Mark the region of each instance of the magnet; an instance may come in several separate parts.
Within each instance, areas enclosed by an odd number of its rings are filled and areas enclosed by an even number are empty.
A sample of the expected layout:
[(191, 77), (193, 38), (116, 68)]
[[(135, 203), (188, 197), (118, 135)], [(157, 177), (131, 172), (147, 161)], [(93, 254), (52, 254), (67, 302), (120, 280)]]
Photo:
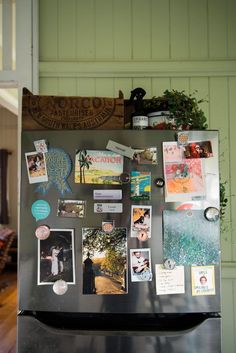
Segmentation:
[(160, 188), (164, 187), (165, 183), (164, 179), (162, 178), (156, 178), (155, 181), (155, 185)]
[(61, 280), (58, 280), (54, 283), (53, 288), (54, 293), (58, 295), (63, 295), (67, 292), (68, 288), (68, 286), (67, 282), (64, 282), (66, 281), (59, 279)]
[(105, 221), (103, 222), (102, 223), (102, 228), (103, 232), (107, 233), (111, 233), (113, 231), (115, 222), (113, 221)]
[(180, 132), (179, 134), (178, 132), (177, 139), (177, 143), (182, 146), (183, 146), (187, 145), (189, 140), (189, 136), (187, 132)]
[(165, 269), (170, 270), (174, 269), (176, 264), (175, 265), (175, 261), (172, 259), (167, 259), (163, 262), (165, 263), (163, 264)]
[(50, 213), (51, 209), (49, 203), (46, 201), (42, 200), (38, 200), (33, 203), (31, 208), (31, 212), (33, 216), (36, 220), (37, 221), (47, 218)]
[(121, 175), (120, 173), (119, 179), (121, 184), (125, 184), (130, 182), (130, 177), (129, 173), (122, 173)]
[(214, 222), (218, 220), (220, 216), (220, 213), (218, 209), (214, 207), (209, 207), (204, 210), (204, 215), (207, 220), (211, 222)]
[(38, 227), (37, 227), (35, 231), (35, 235), (38, 239), (43, 240), (47, 239), (49, 237), (50, 233), (50, 227), (46, 225), (42, 225)]
[(138, 234), (137, 238), (138, 238), (139, 241), (144, 241), (148, 240), (148, 232), (145, 230), (141, 230)]

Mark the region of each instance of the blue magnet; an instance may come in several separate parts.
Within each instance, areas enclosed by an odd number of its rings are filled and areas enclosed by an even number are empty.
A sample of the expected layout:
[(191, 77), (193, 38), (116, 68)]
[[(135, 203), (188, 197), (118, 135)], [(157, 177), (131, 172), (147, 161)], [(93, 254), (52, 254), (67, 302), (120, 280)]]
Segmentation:
[(43, 200), (38, 200), (33, 203), (31, 208), (31, 212), (33, 216), (36, 220), (37, 221), (47, 218), (50, 213), (51, 209), (49, 203)]

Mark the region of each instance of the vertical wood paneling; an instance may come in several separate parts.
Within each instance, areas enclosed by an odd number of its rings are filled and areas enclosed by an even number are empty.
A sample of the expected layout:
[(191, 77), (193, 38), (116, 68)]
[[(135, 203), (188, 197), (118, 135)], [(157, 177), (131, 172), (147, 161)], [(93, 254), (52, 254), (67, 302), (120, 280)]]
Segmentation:
[(59, 59), (63, 61), (68, 59), (73, 60), (76, 58), (76, 5), (76, 0), (58, 0), (58, 51)]
[(77, 59), (83, 60), (84, 59), (95, 59), (95, 21), (94, 23), (95, 13), (94, 0), (77, 0), (76, 26), (76, 51)]
[(113, 59), (114, 50), (113, 45), (113, 4), (111, 0), (95, 0), (95, 26), (96, 44), (95, 42), (96, 50), (96, 59)]
[(139, 87), (143, 88), (146, 92), (146, 96), (145, 96), (147, 99), (150, 93), (148, 92), (151, 92), (151, 78), (135, 78), (131, 81), (133, 81), (132, 86), (133, 84), (133, 89)]
[(114, 95), (114, 80), (110, 78), (97, 78), (99, 79), (95, 79), (95, 88), (96, 96), (113, 97)]
[(208, 54), (208, 41), (207, 18), (207, 0), (189, 0), (189, 53), (191, 59), (202, 59), (207, 58)]
[(189, 92), (189, 79), (187, 78), (171, 78), (171, 89), (174, 89), (180, 91), (185, 91), (186, 94), (190, 93)]
[(206, 102), (199, 104), (199, 108), (203, 110), (207, 119), (208, 126), (209, 124), (209, 82), (207, 77), (193, 77), (195, 78), (190, 78), (190, 93), (194, 93), (195, 90), (196, 92), (197, 93), (193, 95), (198, 99), (202, 99)]
[(72, 78), (59, 78), (58, 81), (58, 95), (72, 96), (76, 96), (77, 92), (76, 79)]
[(132, 0), (133, 15), (132, 19), (133, 25), (132, 33), (133, 33), (132, 43), (133, 51), (133, 59), (139, 60), (139, 59), (143, 60), (151, 58), (151, 0)]
[(113, 0), (113, 21), (114, 35), (113, 39), (114, 43), (114, 56), (115, 60), (130, 60), (132, 55), (132, 46), (131, 39), (132, 33), (131, 10), (131, 0)]
[(163, 0), (152, 0), (151, 7), (151, 45), (152, 59), (161, 60), (170, 58), (170, 33), (169, 10), (169, 1)]
[(58, 78), (41, 78), (40, 83), (40, 87), (39, 87), (41, 96), (42, 95), (57, 95), (58, 93)]
[(235, 139), (236, 123), (236, 118), (235, 120), (236, 112), (236, 77), (231, 77), (233, 78), (229, 78), (229, 98), (228, 102), (229, 108), (229, 144), (230, 164), (230, 179), (227, 181), (230, 187), (228, 196), (230, 196), (231, 200), (231, 213), (232, 231), (233, 253), (233, 260), (236, 261), (236, 221), (235, 217), (236, 207), (236, 197), (233, 195), (236, 195), (236, 182), (232, 182), (236, 180), (236, 164), (235, 155), (236, 143)]
[(227, 0), (227, 5), (228, 3), (227, 10), (227, 37), (228, 39), (227, 44), (228, 53), (227, 53), (229, 58), (236, 58), (236, 42), (235, 38), (236, 28), (236, 1), (234, 0)]
[(0, 108), (0, 147), (8, 150), (13, 153), (8, 157), (8, 196), (9, 204), (8, 202), (10, 220), (9, 226), (16, 230), (17, 230), (17, 206), (18, 202), (17, 197), (18, 197), (17, 186), (17, 152), (17, 147), (18, 149), (17, 142), (17, 116), (16, 116), (4, 108)]
[(235, 311), (236, 299), (234, 293), (234, 287), (235, 285), (233, 280), (228, 278), (222, 280), (222, 341), (223, 353), (231, 353), (235, 352), (235, 344), (234, 340), (235, 334)]
[(208, 17), (209, 25), (209, 57), (214, 59), (218, 58), (222, 58), (227, 56), (227, 21), (226, 10), (227, 6), (225, 1), (219, 0), (208, 0), (208, 13), (209, 19)]
[(129, 99), (131, 94), (131, 90), (133, 89), (132, 84), (132, 80), (129, 78), (118, 78), (114, 79), (114, 91), (116, 98), (118, 95), (118, 93), (120, 89), (123, 93), (125, 99)]
[(77, 80), (77, 95), (80, 96), (95, 96), (96, 94), (95, 83), (95, 79), (93, 78), (81, 78)]
[(188, 13), (188, 0), (170, 0), (170, 37), (171, 59), (175, 59), (188, 58), (189, 56), (189, 29), (188, 20), (189, 22)]
[(164, 92), (166, 89), (170, 90), (170, 78), (153, 78), (152, 81), (152, 87), (151, 91), (149, 95), (149, 99), (150, 98), (153, 96), (161, 96)]
[(39, 25), (39, 56), (41, 61), (54, 60), (58, 59), (58, 29), (57, 6), (57, 0), (39, 0), (39, 20), (40, 18)]

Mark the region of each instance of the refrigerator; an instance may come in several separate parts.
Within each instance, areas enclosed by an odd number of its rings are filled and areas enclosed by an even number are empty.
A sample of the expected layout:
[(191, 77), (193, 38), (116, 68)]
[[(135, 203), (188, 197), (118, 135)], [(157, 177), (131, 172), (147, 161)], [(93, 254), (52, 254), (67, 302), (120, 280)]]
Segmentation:
[[(92, 353), (180, 353), (221, 352), (221, 326), (219, 200), (218, 131), (126, 130), (22, 131), (21, 197), (20, 210), (19, 272), (18, 353), (45, 353), (49, 352)], [(144, 219), (147, 214), (149, 223), (145, 229)], [(200, 155), (199, 149), (208, 151), (206, 155)], [(107, 162), (118, 163), (109, 169)], [(140, 259), (143, 263), (143, 268), (137, 266)], [(208, 285), (199, 283), (203, 280), (208, 280)], [(59, 258), (61, 248), (64, 254)]]

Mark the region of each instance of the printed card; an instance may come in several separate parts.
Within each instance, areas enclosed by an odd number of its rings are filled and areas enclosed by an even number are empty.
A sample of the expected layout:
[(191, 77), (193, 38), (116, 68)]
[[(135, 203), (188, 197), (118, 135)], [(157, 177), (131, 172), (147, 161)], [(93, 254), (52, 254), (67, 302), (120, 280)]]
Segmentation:
[(45, 182), (48, 181), (48, 178), (46, 165), (45, 154), (41, 152), (28, 152), (30, 153), (25, 153), (26, 163), (29, 181), (30, 184), (37, 183)]
[(148, 248), (144, 248), (140, 249), (130, 249), (130, 256), (131, 276), (131, 281), (134, 282), (152, 281), (151, 258), (150, 249)]
[(75, 183), (100, 184), (120, 184), (120, 180), (119, 176), (123, 173), (123, 156), (120, 155), (111, 151), (89, 150), (80, 150), (76, 152), (75, 165)]
[(136, 200), (134, 201), (141, 200), (150, 200), (151, 192), (151, 174), (150, 172), (146, 172), (132, 171), (131, 174), (131, 200)]
[(192, 287), (192, 295), (194, 296), (209, 295), (215, 295), (215, 271), (214, 266), (193, 266), (191, 267)]
[(94, 213), (122, 213), (123, 211), (123, 204), (121, 203), (94, 203)]
[(174, 294), (180, 294), (185, 293), (184, 268), (184, 266), (177, 266), (173, 269), (169, 270), (164, 268), (165, 267), (161, 264), (156, 264), (156, 291), (157, 295)]
[(82, 254), (83, 258), (83, 294), (106, 295), (120, 295), (128, 293), (127, 282), (127, 272), (126, 268), (127, 260), (127, 232), (126, 228), (114, 228), (109, 234), (105, 234), (101, 228), (82, 228), (82, 238), (83, 250)]
[(131, 237), (135, 237), (139, 239), (140, 241), (144, 241), (149, 240), (147, 239), (151, 237), (151, 231), (152, 211), (152, 206), (150, 206), (132, 205), (131, 212)]

